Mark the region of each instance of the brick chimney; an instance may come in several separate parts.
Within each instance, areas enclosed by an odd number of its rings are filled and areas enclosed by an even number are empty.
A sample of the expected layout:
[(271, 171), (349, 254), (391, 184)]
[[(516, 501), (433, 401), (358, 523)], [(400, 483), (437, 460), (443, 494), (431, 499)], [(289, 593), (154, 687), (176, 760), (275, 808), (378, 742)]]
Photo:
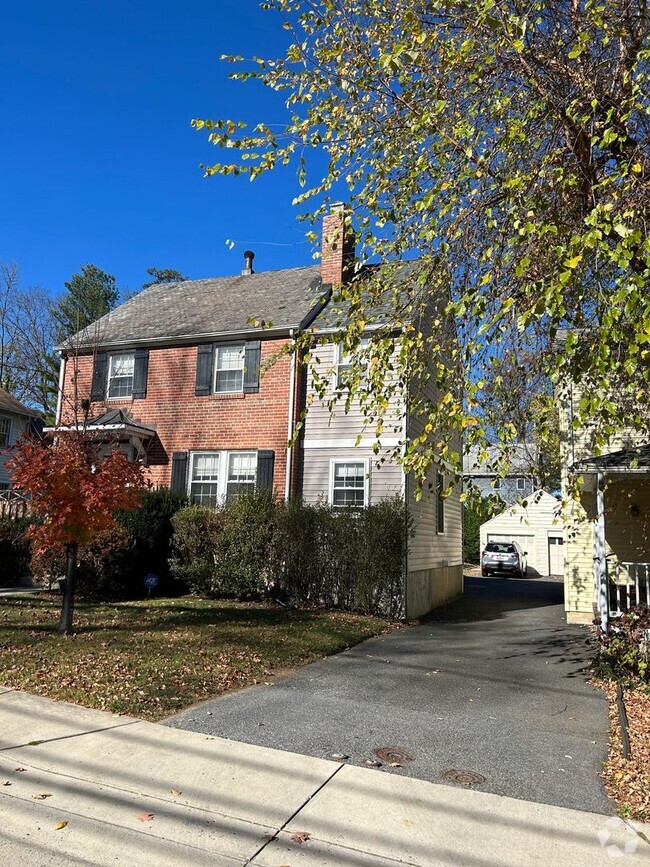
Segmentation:
[(329, 212), (323, 219), (321, 265), (322, 282), (326, 284), (340, 284), (348, 277), (354, 262), (355, 250), (355, 242), (354, 233), (350, 224), (350, 208), (342, 203), (333, 203)]

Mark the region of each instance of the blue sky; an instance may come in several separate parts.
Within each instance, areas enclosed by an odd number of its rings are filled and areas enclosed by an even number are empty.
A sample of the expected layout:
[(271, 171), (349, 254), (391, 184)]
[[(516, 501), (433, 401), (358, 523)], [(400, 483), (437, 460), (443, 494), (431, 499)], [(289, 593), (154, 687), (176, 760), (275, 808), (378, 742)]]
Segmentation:
[[(250, 245), (255, 251), (258, 271), (310, 263), (313, 252), (290, 202), (299, 189), (293, 168), (252, 182), (245, 178), (204, 178), (198, 164), (219, 161), (220, 153), (189, 125), (192, 117), (227, 117), (252, 121), (282, 122), (287, 118), (282, 99), (255, 83), (229, 82), (229, 66), (218, 58), (221, 53), (274, 56), (288, 40), (275, 13), (260, 10), (257, 0), (75, 0), (23, 0), (3, 5), (0, 48), (0, 260), (19, 263), (24, 285), (41, 285), (58, 295), (67, 279), (89, 261), (116, 275), (119, 287), (131, 291), (143, 284), (148, 266), (177, 268), (190, 278), (234, 273), (241, 268), (243, 251)], [(227, 238), (238, 242), (232, 251), (226, 247)]]

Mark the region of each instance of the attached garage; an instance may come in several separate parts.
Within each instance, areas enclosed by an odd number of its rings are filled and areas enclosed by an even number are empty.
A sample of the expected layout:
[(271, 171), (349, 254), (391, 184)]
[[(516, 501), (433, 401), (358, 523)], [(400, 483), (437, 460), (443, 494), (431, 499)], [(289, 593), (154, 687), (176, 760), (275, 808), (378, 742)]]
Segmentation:
[(544, 576), (551, 574), (563, 575), (563, 546), (564, 528), (560, 512), (560, 503), (556, 498), (546, 492), (540, 490), (533, 493), (522, 503), (511, 506), (482, 525), (480, 530), (481, 550), (483, 550), (488, 542), (517, 542), (527, 554), (529, 568)]

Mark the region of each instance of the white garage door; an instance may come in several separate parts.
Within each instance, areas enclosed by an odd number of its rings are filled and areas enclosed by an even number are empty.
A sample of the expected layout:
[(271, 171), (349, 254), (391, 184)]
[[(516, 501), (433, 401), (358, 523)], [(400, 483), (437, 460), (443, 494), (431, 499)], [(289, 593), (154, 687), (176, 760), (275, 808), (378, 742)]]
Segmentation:
[[(488, 533), (487, 538), (487, 542), (517, 542), (521, 547), (523, 551), (527, 552), (527, 560), (529, 565), (533, 568), (541, 571), (536, 561), (535, 535), (511, 534), (502, 534)], [(544, 573), (546, 570), (546, 564), (544, 564)]]

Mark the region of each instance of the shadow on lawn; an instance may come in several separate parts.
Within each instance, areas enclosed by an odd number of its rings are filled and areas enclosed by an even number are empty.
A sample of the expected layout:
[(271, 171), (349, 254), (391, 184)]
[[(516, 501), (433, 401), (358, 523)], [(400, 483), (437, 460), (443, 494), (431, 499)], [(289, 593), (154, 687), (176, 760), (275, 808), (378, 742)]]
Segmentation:
[[(108, 631), (126, 631), (143, 632), (181, 628), (204, 627), (226, 625), (233, 627), (252, 628), (311, 623), (318, 624), (323, 616), (332, 614), (329, 609), (292, 609), (261, 603), (229, 603), (207, 602), (203, 605), (183, 603), (174, 599), (167, 602), (157, 600), (150, 605), (145, 601), (117, 603), (92, 603), (80, 601), (75, 605), (75, 634)], [(54, 600), (21, 600), (13, 601), (6, 606), (16, 611), (22, 611), (27, 618), (31, 609), (40, 617), (39, 622), (29, 621), (18, 623), (0, 618), (0, 634), (5, 631), (55, 633), (58, 620), (58, 603)], [(45, 613), (52, 616), (52, 622), (40, 622)], [(117, 623), (107, 619), (112, 616), (114, 610)], [(334, 612), (341, 615), (345, 619), (345, 612)], [(4, 601), (0, 606), (0, 612), (5, 605)]]

